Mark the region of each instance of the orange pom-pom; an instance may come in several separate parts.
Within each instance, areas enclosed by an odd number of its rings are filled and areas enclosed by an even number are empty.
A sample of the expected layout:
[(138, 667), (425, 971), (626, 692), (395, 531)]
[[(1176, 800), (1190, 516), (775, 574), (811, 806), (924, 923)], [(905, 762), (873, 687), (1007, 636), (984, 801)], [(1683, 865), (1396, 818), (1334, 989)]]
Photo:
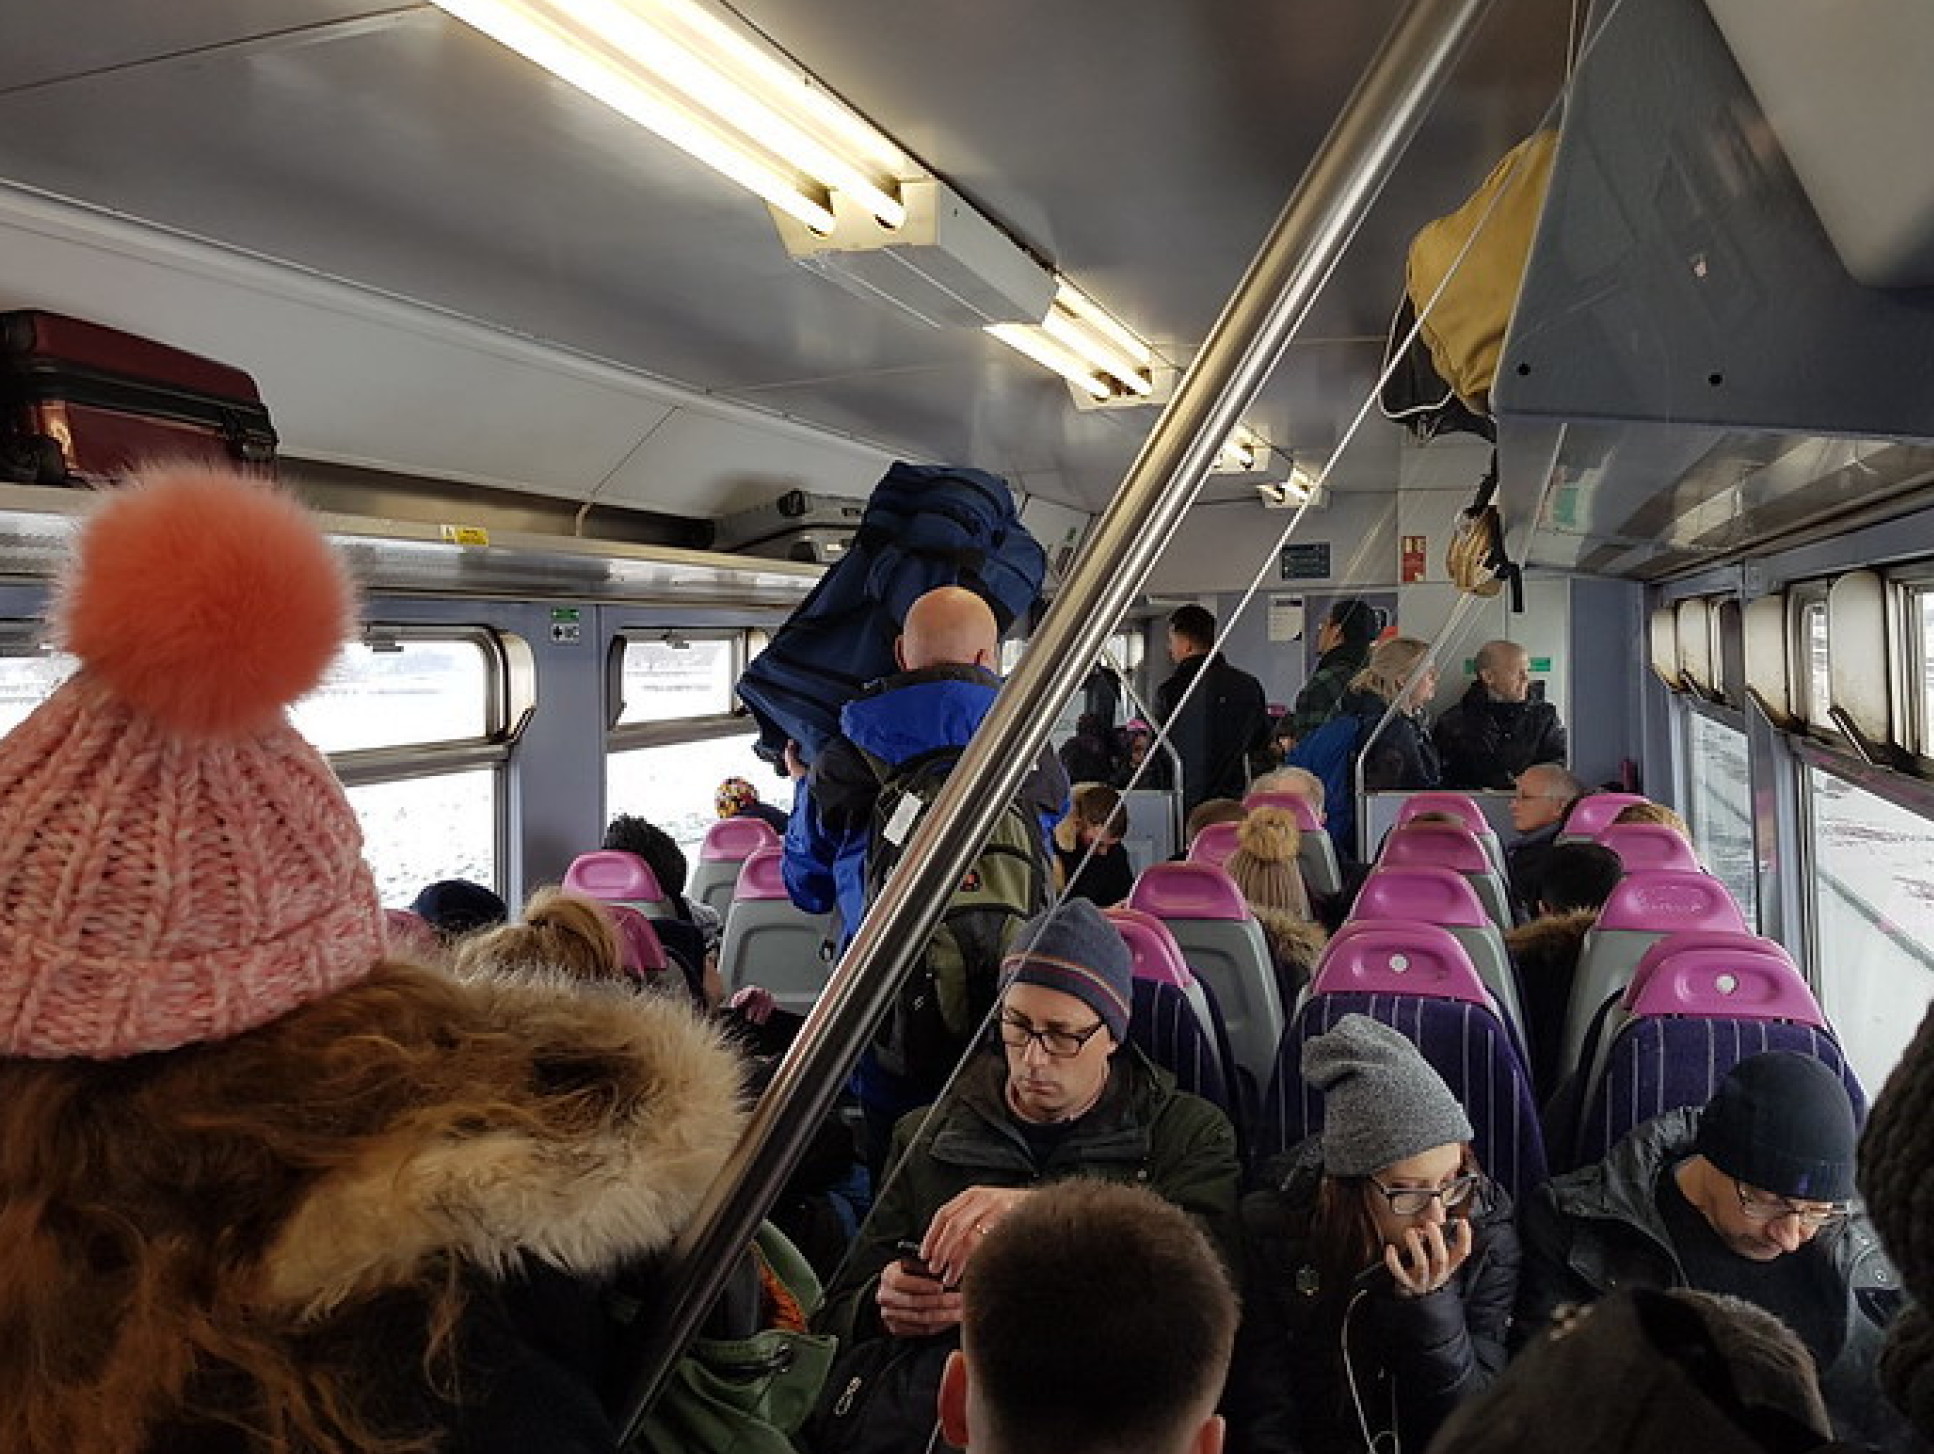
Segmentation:
[(353, 622), (354, 594), (345, 572), (308, 511), (286, 495), (255, 480), (200, 467), (160, 469), (108, 498), (82, 531), (60, 608), (60, 639), (120, 698), (181, 734), (199, 737), (241, 736), (271, 726), (284, 707), (319, 682)]

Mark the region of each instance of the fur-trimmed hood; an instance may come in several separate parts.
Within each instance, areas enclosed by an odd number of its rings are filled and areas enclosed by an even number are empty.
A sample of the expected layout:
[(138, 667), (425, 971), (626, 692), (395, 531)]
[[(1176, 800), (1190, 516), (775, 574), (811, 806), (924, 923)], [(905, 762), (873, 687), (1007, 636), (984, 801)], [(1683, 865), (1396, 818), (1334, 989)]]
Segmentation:
[(1291, 914), (1251, 904), (1251, 910), (1262, 929), (1279, 976), (1290, 975), (1303, 984), (1309, 981), (1328, 941), (1328, 935), (1321, 925), (1298, 918)]
[(356, 1156), (312, 1187), (265, 1254), (263, 1292), (271, 1303), (317, 1313), (356, 1293), (408, 1281), (428, 1262), (446, 1255), (499, 1274), (526, 1254), (571, 1273), (597, 1274), (666, 1248), (690, 1219), (740, 1133), (740, 1062), (682, 1003), (625, 989), (528, 976), (471, 978), (461, 986), (484, 1022), (525, 1042), (524, 1073), (515, 1094), (480, 1097), (474, 1124), (452, 1126), (445, 1106), (403, 1116), (370, 1137)]
[(1560, 914), (1537, 917), (1514, 928), (1506, 935), (1506, 945), (1514, 958), (1530, 957), (1535, 960), (1575, 960), (1585, 936), (1597, 921), (1599, 910), (1586, 908)]

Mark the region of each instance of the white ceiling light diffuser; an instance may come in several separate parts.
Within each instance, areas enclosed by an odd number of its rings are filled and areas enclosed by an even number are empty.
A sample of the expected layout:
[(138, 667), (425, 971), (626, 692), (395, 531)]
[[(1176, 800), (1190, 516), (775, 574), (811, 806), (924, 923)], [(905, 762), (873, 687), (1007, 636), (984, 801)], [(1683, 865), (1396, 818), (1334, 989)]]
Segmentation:
[(1063, 376), (1083, 395), (1093, 402), (1157, 403), (1157, 362), (1152, 347), (1064, 279), (1057, 279), (1055, 297), (1040, 324), (999, 324), (988, 329), (997, 339)]
[(849, 198), (889, 229), (906, 218), (899, 185), (927, 175), (901, 149), (792, 62), (692, 0), (435, 0), (437, 6), (689, 153), (798, 221), (820, 232), (833, 231), (835, 194)]

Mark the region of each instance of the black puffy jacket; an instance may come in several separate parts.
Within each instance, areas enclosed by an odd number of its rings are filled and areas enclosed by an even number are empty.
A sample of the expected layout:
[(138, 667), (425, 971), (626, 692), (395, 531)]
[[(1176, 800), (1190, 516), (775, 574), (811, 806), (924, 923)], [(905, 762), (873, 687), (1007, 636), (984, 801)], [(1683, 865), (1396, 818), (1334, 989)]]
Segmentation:
[[(1503, 1367), (1517, 1286), (1519, 1247), (1507, 1194), (1495, 1185), (1473, 1219), (1475, 1250), (1445, 1288), (1421, 1298), (1396, 1297), (1387, 1278), (1367, 1277), (1368, 1290), (1320, 1288), (1310, 1256), (1310, 1232), (1323, 1170), (1318, 1137), (1294, 1150), (1276, 1187), (1246, 1196), (1241, 1206), (1245, 1276), (1243, 1318), (1224, 1402), (1231, 1454), (1361, 1454), (1366, 1446), (1358, 1409), (1374, 1437), (1395, 1428), (1403, 1450), (1423, 1450), (1458, 1402), (1489, 1385)], [(1343, 1345), (1346, 1317), (1356, 1399), (1345, 1368)]]
[(1462, 698), (1438, 717), (1432, 732), (1442, 759), (1443, 785), (1448, 788), (1510, 790), (1517, 776), (1531, 766), (1542, 763), (1564, 764), (1567, 757), (1567, 735), (1552, 704), (1543, 701), (1501, 702), (1491, 700), (1483, 682), (1473, 682)]

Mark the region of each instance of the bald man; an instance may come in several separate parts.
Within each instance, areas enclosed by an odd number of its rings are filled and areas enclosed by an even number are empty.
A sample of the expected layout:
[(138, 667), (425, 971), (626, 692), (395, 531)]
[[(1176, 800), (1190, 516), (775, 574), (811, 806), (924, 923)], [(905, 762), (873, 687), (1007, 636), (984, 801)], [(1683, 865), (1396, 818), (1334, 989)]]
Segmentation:
[(1444, 785), (1452, 788), (1510, 790), (1519, 776), (1537, 764), (1565, 764), (1568, 739), (1553, 704), (1530, 698), (1529, 655), (1523, 646), (1507, 640), (1491, 640), (1478, 650), (1474, 664), (1477, 677), (1459, 701), (1439, 716), (1431, 734), (1441, 756)]
[[(979, 596), (958, 587), (942, 587), (922, 595), (908, 611), (894, 649), (899, 672), (876, 683), (841, 710), (841, 735), (830, 740), (810, 765), (788, 748), (788, 767), (798, 784), (785, 841), (784, 878), (793, 902), (810, 913), (840, 910), (844, 950), (867, 908), (867, 856), (881, 786), (913, 758), (964, 747), (991, 708), (998, 691), (999, 630), (992, 612)], [(896, 1116), (931, 1099), (930, 1091), (898, 1083), (868, 1054), (860, 1066), (858, 1089), (870, 1128), (877, 1130), (880, 1150)], [(1067, 809), (1068, 779), (1053, 751), (1045, 749), (1021, 791), (1023, 800), (1041, 815), (1044, 839)]]

